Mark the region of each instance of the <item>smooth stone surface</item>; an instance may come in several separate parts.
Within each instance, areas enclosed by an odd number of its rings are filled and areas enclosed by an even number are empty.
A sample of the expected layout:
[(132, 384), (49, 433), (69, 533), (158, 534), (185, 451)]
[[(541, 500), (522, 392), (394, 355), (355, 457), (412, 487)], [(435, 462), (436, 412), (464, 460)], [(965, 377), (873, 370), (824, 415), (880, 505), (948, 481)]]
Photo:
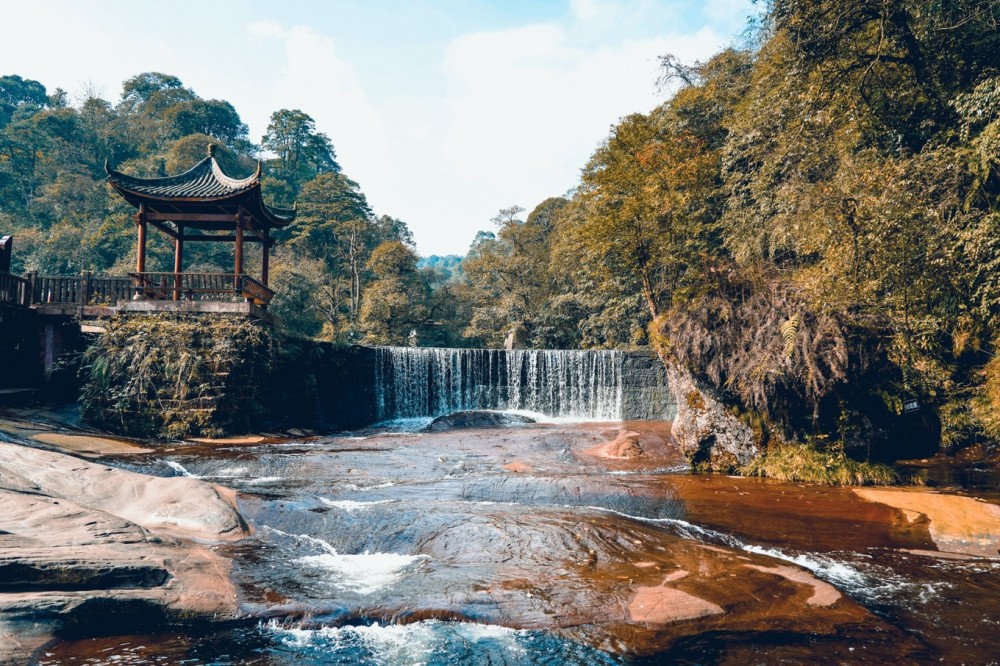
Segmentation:
[(232, 618), (238, 613), (237, 593), (229, 578), (231, 561), (187, 539), (231, 540), (242, 537), (246, 531), (228, 493), (192, 479), (148, 477), (95, 464), (66, 455), (9, 444), (0, 445), (0, 663), (24, 663), (59, 630), (82, 635), (112, 627), (159, 630), (167, 622)]
[(928, 517), (930, 534), (939, 550), (980, 557), (997, 558), (1000, 554), (1000, 506), (968, 497), (935, 493), (923, 490), (855, 488), (854, 493), (865, 500), (888, 505), (909, 513), (912, 522), (919, 520), (921, 515)]
[(110, 513), (122, 517), (146, 528), (185, 537), (219, 541), (239, 539), (246, 535), (245, 526), (231, 502), (223, 498), (213, 486), (195, 479), (184, 477), (163, 478), (147, 476), (81, 460), (61, 454), (0, 442), (0, 470), (17, 484), (32, 483), (42, 493), (51, 497), (68, 499), (84, 507)]
[(92, 435), (59, 433), (55, 432), (45, 432), (31, 435), (33, 440), (56, 447), (62, 450), (87, 457), (97, 457), (109, 455), (130, 455), (148, 453), (153, 449), (143, 448), (129, 441)]
[(584, 450), (584, 454), (600, 458), (625, 459), (638, 458), (644, 454), (640, 441), (640, 433), (633, 430), (619, 429), (617, 437), (609, 442)]

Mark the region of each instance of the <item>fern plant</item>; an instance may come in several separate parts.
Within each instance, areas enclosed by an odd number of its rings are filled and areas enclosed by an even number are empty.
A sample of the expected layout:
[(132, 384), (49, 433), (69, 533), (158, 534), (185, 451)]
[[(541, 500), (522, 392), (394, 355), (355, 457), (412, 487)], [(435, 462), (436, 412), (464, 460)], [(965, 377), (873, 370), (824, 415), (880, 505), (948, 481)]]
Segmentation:
[(796, 340), (801, 322), (801, 318), (800, 313), (796, 312), (780, 325), (780, 331), (784, 345), (783, 352), (786, 358), (791, 358), (794, 352)]

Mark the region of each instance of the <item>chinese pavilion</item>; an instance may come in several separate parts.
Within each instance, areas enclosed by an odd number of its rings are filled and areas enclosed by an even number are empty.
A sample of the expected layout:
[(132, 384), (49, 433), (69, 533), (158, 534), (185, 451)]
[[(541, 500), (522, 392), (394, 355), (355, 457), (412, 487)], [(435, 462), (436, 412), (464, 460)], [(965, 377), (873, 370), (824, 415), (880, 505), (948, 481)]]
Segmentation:
[[(269, 255), (273, 243), (272, 230), (286, 226), (294, 220), (296, 210), (275, 208), (264, 203), (261, 191), (261, 171), (259, 163), (255, 174), (243, 179), (235, 179), (225, 174), (215, 158), (215, 145), (209, 145), (209, 155), (186, 172), (173, 176), (158, 178), (142, 178), (125, 175), (106, 166), (110, 184), (126, 200), (139, 210), (135, 217), (138, 236), (136, 273), (130, 274), (134, 285), (136, 298), (158, 300), (223, 300), (227, 298), (242, 298), (265, 308), (274, 294), (268, 287)], [(184, 246), (191, 242), (222, 242), (234, 244), (233, 273), (193, 273), (184, 271)], [(148, 225), (162, 232), (174, 240), (174, 272), (146, 272), (146, 242)], [(244, 246), (246, 242), (262, 244), (260, 281), (244, 274)]]

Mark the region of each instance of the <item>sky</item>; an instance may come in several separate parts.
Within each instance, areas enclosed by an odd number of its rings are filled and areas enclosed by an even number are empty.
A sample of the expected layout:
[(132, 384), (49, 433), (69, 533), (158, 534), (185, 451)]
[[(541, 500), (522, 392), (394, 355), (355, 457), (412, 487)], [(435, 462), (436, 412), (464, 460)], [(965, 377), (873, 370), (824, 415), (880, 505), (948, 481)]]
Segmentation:
[(560, 1), (486, 0), (274, 0), (142, 2), (138, 0), (0, 0), (0, 75), (17, 74), (69, 92), (71, 101), (95, 94), (117, 103), (123, 81), (140, 72), (156, 71), (175, 75), (204, 99), (225, 99), (234, 105), (258, 144), (272, 113), (281, 108), (300, 109), (315, 119), (317, 129), (331, 138), (343, 171), (360, 185), (374, 211), (403, 219), (412, 228), (419, 254), (464, 254), (477, 231), (495, 229), (491, 221), (500, 209), (518, 205), (529, 211), (548, 197), (563, 195), (579, 182), (580, 170), (619, 118), (635, 112), (649, 112), (669, 95), (657, 89), (659, 55), (673, 54), (686, 63), (704, 59), (737, 40), (754, 8), (751, 0), (564, 0)]

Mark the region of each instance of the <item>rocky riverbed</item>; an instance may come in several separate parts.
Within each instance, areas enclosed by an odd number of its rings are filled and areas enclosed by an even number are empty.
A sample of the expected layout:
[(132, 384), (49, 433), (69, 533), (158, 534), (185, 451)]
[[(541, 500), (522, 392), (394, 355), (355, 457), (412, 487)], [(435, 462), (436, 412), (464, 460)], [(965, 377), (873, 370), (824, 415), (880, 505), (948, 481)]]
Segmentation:
[(425, 432), (368, 431), (341, 436), (135, 444), (66, 428), (44, 414), (19, 414), (0, 421), (8, 440), (1, 452), (0, 616), (8, 662), (32, 652), (38, 664), (115, 658), (139, 664), (196, 659), (218, 663), (626, 663), (670, 659), (681, 663), (951, 661), (986, 663), (1000, 650), (992, 625), (1000, 598), (1000, 508), (990, 494), (958, 489), (839, 489), (690, 473), (666, 423), (532, 424)]

